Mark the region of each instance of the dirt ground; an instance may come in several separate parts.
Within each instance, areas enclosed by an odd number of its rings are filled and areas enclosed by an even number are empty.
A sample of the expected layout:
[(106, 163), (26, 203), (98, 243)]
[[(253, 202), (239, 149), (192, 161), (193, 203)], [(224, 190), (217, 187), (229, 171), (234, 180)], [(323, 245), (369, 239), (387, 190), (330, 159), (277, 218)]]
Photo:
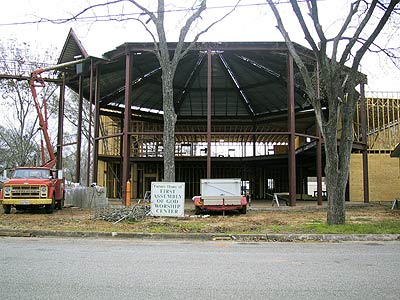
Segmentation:
[[(31, 211), (17, 212), (13, 209), (11, 214), (5, 215), (0, 207), (0, 229), (36, 230), (77, 231), (126, 232), (142, 232), (163, 233), (167, 232), (214, 233), (259, 233), (288, 232), (293, 233), (302, 231), (301, 227), (308, 224), (324, 224), (326, 220), (326, 209), (284, 207), (266, 210), (260, 209), (250, 209), (245, 216), (235, 212), (226, 213), (224, 217), (221, 213), (215, 213), (205, 218), (194, 215), (194, 210), (187, 208), (185, 217), (179, 218), (146, 217), (143, 221), (131, 222), (123, 221), (117, 224), (101, 220), (93, 220), (94, 215), (99, 210), (84, 209), (69, 207), (61, 210), (57, 210), (52, 214), (46, 214), (42, 211)], [(357, 224), (383, 222), (400, 222), (400, 210), (391, 210), (389, 205), (372, 205), (347, 208), (346, 213), (346, 224)]]

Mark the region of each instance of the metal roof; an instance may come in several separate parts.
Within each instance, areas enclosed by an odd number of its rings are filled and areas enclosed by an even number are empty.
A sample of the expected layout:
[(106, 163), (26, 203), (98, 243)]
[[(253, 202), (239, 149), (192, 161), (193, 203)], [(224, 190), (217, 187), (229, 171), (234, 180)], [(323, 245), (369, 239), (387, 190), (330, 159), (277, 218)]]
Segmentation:
[[(174, 80), (174, 98), (176, 112), (179, 118), (205, 118), (207, 113), (207, 50), (212, 49), (212, 116), (218, 118), (256, 119), (268, 116), (287, 114), (287, 64), (288, 52), (284, 42), (225, 42), (223, 43), (196, 43), (178, 65)], [(108, 108), (123, 107), (125, 92), (125, 57), (128, 52), (133, 53), (133, 78), (131, 103), (133, 110), (139, 110), (153, 112), (162, 111), (161, 69), (155, 53), (153, 43), (125, 43), (113, 50), (105, 53), (102, 60), (97, 59), (95, 63), (100, 71), (99, 89), (100, 95), (100, 108)], [(89, 58), (83, 69), (83, 96), (89, 100), (89, 66), (91, 59), (84, 50), (74, 34), (71, 30), (58, 62), (64, 62), (77, 54), (73, 50), (79, 50), (82, 56)], [(301, 77), (295, 64), (295, 110), (300, 111), (310, 108), (306, 95), (302, 87)], [(308, 48), (296, 45), (300, 54), (305, 60), (310, 72), (314, 71), (313, 54)], [(78, 92), (78, 80), (76, 76), (70, 76), (66, 86)], [(176, 43), (168, 43), (171, 53), (175, 49)]]

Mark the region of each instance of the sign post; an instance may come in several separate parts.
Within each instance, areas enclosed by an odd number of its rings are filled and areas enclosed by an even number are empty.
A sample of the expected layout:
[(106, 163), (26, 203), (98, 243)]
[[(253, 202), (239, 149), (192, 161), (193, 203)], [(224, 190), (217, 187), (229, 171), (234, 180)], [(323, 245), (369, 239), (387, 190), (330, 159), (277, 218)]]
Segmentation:
[(151, 182), (151, 215), (154, 216), (180, 217), (184, 216), (185, 190), (185, 182)]

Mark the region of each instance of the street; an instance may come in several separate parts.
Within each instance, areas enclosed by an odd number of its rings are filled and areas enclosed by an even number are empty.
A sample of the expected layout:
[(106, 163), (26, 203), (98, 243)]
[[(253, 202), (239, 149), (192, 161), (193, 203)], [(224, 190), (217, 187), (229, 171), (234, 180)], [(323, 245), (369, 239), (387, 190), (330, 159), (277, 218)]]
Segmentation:
[(398, 281), (400, 273), (400, 242), (294, 243), (243, 243), (220, 241), (208, 242), (155, 241), (100, 239), (24, 238), (1, 237), (0, 242), (0, 289), (1, 299), (186, 299), (380, 299), (398, 299), (400, 292)]

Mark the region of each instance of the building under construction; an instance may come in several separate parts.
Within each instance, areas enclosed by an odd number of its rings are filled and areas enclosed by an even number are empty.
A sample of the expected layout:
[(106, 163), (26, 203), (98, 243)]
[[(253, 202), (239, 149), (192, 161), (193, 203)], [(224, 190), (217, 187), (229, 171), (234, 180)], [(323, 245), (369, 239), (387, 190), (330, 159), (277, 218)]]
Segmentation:
[[(177, 116), (175, 146), (176, 181), (185, 182), (186, 197), (190, 198), (200, 193), (200, 178), (241, 178), (243, 192), (250, 194), (253, 199), (268, 199), (274, 193), (288, 193), (291, 205), (295, 205), (297, 199), (308, 199), (313, 196), (321, 202), (324, 195), (323, 174), (324, 165), (323, 140), (317, 128), (314, 113), (302, 87), (302, 79), (284, 42), (226, 42), (220, 43), (196, 43), (178, 65), (174, 81), (174, 105)], [(80, 117), (82, 113), (82, 101), (89, 101), (93, 107), (93, 149), (81, 150), (81, 116), (78, 123), (78, 145), (76, 178), (80, 178), (80, 157), (85, 153), (89, 153), (94, 162), (92, 181), (107, 188), (108, 198), (125, 198), (126, 184), (130, 180), (132, 198), (142, 198), (146, 191), (150, 190), (151, 181), (163, 181), (163, 122), (161, 69), (155, 54), (153, 43), (126, 43), (98, 58), (89, 55), (71, 29), (59, 59), (59, 64), (84, 58), (84, 62), (65, 69), (62, 91), (66, 86), (79, 94)], [(400, 117), (400, 102), (398, 94), (388, 94), (365, 98), (364, 86), (361, 82), (360, 99), (354, 119), (354, 138), (351, 171), (347, 195), (348, 199), (368, 202), (371, 197), (375, 200), (389, 200), (399, 193), (399, 161), (388, 156), (400, 140), (398, 121)], [(315, 72), (316, 66), (313, 53), (307, 48), (295, 45), (310, 72)], [(398, 182), (390, 191), (382, 185), (386, 183), (382, 178), (382, 169), (375, 170), (375, 164), (385, 164), (393, 182)], [(63, 146), (61, 141), (58, 153), (61, 159)], [(175, 44), (171, 43), (167, 45), (173, 52)], [(386, 191), (374, 194), (375, 188)], [(61, 117), (59, 132), (63, 129)]]

